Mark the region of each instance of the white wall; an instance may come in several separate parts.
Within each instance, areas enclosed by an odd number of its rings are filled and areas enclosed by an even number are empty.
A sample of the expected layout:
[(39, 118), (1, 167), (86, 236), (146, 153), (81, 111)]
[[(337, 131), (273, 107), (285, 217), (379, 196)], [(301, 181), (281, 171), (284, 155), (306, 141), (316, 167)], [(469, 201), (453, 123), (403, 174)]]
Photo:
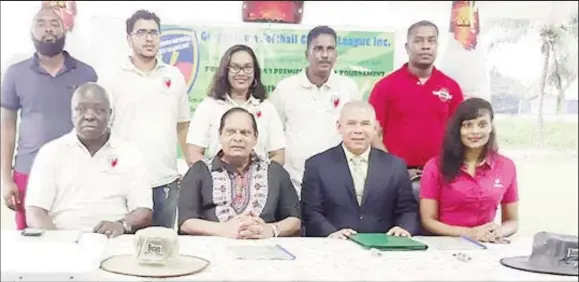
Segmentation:
[[(406, 59), (403, 49), (405, 29), (413, 22), (424, 19), (430, 20), (438, 24), (441, 30), (448, 30), (451, 1), (437, 1), (433, 2), (421, 1), (405, 1), (373, 2), (369, 1), (323, 2), (306, 1), (302, 25), (307, 26), (326, 24), (339, 29), (343, 27), (357, 27), (363, 29), (389, 29), (394, 28), (401, 31), (397, 37), (397, 50), (402, 50), (396, 54), (395, 65), (402, 64)], [(210, 1), (188, 1), (184, 2), (168, 1), (134, 2), (124, 1), (78, 1), (78, 14), (75, 34), (80, 34), (91, 17), (107, 17), (124, 19), (137, 9), (148, 9), (154, 11), (166, 22), (233, 23), (241, 23), (241, 1), (216, 2)], [(40, 5), (40, 1), (1, 1), (1, 62), (2, 68), (18, 59), (28, 56), (33, 50), (28, 33), (32, 17)], [(476, 1), (479, 7), (484, 29), (484, 20), (494, 17), (531, 18), (546, 18), (553, 14), (559, 16), (577, 8), (577, 2), (572, 1), (554, 4), (554, 1), (521, 2), (509, 1)], [(78, 42), (90, 41), (90, 34), (83, 34)], [(446, 38), (444, 33), (440, 53), (444, 53)], [(122, 30), (117, 31), (122, 34)]]

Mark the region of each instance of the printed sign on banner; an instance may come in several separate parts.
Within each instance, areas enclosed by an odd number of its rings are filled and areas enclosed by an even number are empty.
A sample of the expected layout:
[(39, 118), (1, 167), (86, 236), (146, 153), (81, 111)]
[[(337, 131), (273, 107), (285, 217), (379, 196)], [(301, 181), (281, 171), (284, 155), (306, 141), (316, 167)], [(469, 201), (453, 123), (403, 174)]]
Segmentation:
[[(299, 73), (306, 64), (305, 54), (307, 30), (247, 27), (162, 26), (162, 33), (160, 55), (164, 62), (179, 67), (187, 82), (192, 110), (205, 97), (222, 55), (231, 46), (237, 44), (245, 44), (253, 47), (262, 68), (262, 78), (267, 91), (271, 92), (281, 79)], [(336, 72), (353, 78), (357, 83), (363, 97), (367, 98), (375, 82), (393, 70), (395, 32), (345, 31), (338, 31), (338, 59), (335, 68)]]

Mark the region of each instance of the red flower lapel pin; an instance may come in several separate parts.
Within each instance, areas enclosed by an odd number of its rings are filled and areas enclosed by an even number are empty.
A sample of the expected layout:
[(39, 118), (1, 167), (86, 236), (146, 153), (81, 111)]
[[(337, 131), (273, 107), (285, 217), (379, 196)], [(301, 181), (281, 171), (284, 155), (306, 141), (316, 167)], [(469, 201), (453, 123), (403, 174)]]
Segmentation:
[(118, 159), (117, 157), (113, 157), (111, 160), (111, 167), (114, 167), (112, 168), (116, 167), (116, 166), (118, 163)]
[(334, 96), (332, 100), (334, 107), (337, 108), (340, 102), (340, 100), (338, 96)]
[(171, 84), (171, 79), (167, 77), (164, 78), (164, 83), (167, 88), (170, 88)]

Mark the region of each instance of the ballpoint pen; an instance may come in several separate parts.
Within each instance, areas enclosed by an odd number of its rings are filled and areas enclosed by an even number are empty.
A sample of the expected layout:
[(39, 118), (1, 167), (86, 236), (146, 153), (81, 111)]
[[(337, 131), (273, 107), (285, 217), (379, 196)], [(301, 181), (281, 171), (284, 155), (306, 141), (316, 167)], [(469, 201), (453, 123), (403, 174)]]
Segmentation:
[(281, 245), (277, 244), (276, 246), (283, 252), (287, 255), (289, 256), (290, 260), (295, 260), (296, 258), (293, 254), (283, 247)]
[(467, 236), (460, 236), (460, 238), (465, 240), (481, 248), (482, 249), (487, 249), (487, 246)]

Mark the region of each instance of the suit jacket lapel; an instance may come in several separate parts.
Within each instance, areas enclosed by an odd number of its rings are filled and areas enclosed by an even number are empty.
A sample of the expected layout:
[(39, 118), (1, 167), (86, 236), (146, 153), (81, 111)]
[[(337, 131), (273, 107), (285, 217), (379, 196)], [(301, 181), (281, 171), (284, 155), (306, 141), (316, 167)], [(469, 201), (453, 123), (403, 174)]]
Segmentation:
[(355, 190), (353, 181), (348, 164), (344, 150), (341, 143), (335, 148), (335, 152), (334, 156), (337, 161), (336, 163), (338, 167), (336, 171), (336, 178), (338, 181), (338, 183), (343, 183), (343, 186), (351, 201), (353, 201), (358, 207), (358, 202), (356, 198)]
[(375, 186), (373, 180), (377, 178), (381, 173), (385, 173), (385, 171), (380, 171), (380, 166), (376, 164), (379, 160), (377, 155), (373, 152), (377, 149), (372, 148), (368, 157), (367, 172), (363, 193), (362, 200), (362, 205), (364, 205), (372, 192), (372, 188)]

